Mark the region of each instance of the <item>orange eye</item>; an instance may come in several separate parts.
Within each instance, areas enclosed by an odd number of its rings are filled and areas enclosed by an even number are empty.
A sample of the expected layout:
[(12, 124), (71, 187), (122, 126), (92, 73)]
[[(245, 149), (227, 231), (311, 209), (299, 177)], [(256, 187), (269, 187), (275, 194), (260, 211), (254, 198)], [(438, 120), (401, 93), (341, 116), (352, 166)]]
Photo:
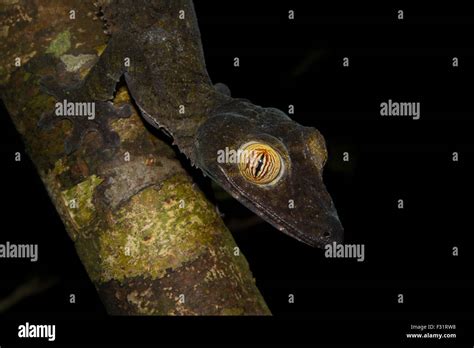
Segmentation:
[(279, 176), (282, 171), (282, 157), (273, 148), (265, 144), (253, 142), (242, 145), (240, 149), (240, 154), (239, 169), (242, 176), (249, 181), (261, 185), (269, 184), (275, 181)]

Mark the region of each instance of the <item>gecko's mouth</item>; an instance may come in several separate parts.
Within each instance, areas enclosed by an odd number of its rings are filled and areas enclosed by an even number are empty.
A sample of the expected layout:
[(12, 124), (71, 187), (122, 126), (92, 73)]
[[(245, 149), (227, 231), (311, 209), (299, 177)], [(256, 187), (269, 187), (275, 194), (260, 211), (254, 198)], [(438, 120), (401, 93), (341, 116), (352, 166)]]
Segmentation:
[[(282, 232), (300, 241), (313, 247), (322, 247), (333, 242), (342, 243), (343, 237), (343, 229), (336, 212), (334, 209), (320, 214), (315, 214), (309, 211), (304, 213), (307, 217), (303, 226), (299, 227), (289, 222), (285, 219), (279, 216), (276, 212), (257, 202), (247, 195), (226, 173), (221, 167), (220, 170), (231, 185), (225, 184), (216, 180), (214, 176), (210, 175), (212, 179), (218, 182), (237, 200), (249, 209), (266, 221)], [(315, 215), (318, 218), (314, 219)]]

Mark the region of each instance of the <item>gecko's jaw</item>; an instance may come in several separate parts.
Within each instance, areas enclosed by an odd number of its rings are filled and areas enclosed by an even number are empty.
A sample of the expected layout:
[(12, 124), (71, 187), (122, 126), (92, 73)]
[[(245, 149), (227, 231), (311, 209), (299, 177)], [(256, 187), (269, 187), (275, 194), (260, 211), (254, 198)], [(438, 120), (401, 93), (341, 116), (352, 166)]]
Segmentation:
[(282, 232), (300, 241), (313, 247), (322, 247), (333, 242), (342, 243), (343, 239), (344, 231), (332, 201), (329, 195), (325, 190), (324, 186), (321, 182), (323, 189), (310, 186), (299, 189), (300, 202), (298, 208), (294, 209), (288, 207), (287, 201), (278, 199), (278, 195), (270, 191), (265, 191), (258, 193), (265, 198), (260, 199), (239, 186), (232, 177), (228, 175), (224, 169), (220, 168), (222, 176), (216, 177), (208, 172), (209, 176), (223, 187), (237, 200), (253, 212)]
[(260, 216), (266, 221), (282, 232), (308, 245), (321, 248), (325, 245), (335, 242), (339, 244), (343, 242), (344, 230), (342, 225), (335, 210), (329, 210), (328, 213), (320, 213), (312, 212), (311, 206), (308, 209), (302, 208), (302, 220), (292, 219), (289, 221), (284, 217), (280, 217), (278, 214), (274, 213), (263, 207), (259, 207), (252, 203), (241, 199), (242, 203)]

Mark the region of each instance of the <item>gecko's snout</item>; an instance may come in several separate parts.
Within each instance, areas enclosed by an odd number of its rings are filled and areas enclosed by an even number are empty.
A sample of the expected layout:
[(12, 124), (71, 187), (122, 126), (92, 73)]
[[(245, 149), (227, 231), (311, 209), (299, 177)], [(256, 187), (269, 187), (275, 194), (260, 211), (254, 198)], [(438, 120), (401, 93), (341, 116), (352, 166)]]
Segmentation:
[(317, 224), (319, 228), (322, 232), (321, 234), (322, 238), (319, 242), (319, 245), (324, 244), (329, 244), (335, 242), (339, 244), (343, 242), (344, 234), (344, 230), (342, 225), (337, 214), (334, 210), (324, 218), (318, 220), (316, 224)]
[(341, 223), (337, 217), (322, 218), (319, 216), (310, 221), (309, 221), (303, 226), (291, 231), (283, 231), (291, 235), (295, 238), (313, 247), (317, 247), (321, 248), (328, 244), (336, 243), (339, 244), (343, 243), (344, 231)]

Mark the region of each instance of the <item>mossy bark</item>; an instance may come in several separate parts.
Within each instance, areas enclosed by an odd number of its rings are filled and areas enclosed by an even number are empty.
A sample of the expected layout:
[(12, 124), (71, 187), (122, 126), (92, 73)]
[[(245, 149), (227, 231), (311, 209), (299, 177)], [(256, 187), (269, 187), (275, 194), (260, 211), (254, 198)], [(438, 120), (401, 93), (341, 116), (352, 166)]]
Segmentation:
[[(0, 65), (1, 96), (16, 127), (23, 137), (28, 151), (91, 279), (94, 283), (109, 313), (128, 315), (270, 315), (269, 311), (255, 284), (247, 263), (213, 206), (206, 199), (180, 164), (170, 146), (150, 134), (135, 110), (131, 118), (114, 121), (109, 125), (121, 136), (120, 148), (112, 149), (103, 146), (100, 134), (90, 133), (79, 150), (67, 156), (64, 151), (64, 139), (72, 130), (68, 121), (60, 121), (49, 131), (38, 129), (37, 124), (41, 114), (52, 110), (56, 100), (40, 91), (39, 80), (45, 76), (59, 76), (63, 82), (73, 78), (84, 78), (106, 45), (107, 39), (92, 1), (71, 0), (67, 1), (43, 0), (39, 1), (3, 0), (0, 4), (0, 49), (2, 53)], [(117, 93), (114, 102), (117, 106), (131, 101), (124, 86)], [(72, 9), (75, 18), (71, 19)]]

